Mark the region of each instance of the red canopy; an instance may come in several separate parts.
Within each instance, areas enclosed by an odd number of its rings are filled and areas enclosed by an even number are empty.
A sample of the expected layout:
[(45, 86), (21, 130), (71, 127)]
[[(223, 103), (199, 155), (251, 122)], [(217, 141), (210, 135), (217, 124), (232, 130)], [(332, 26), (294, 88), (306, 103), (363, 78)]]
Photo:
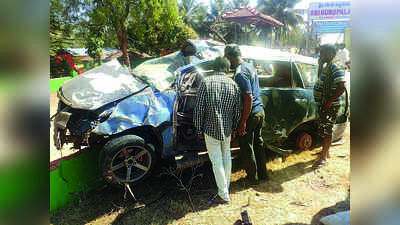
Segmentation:
[(222, 17), (223, 20), (230, 21), (243, 24), (247, 24), (249, 25), (253, 24), (256, 26), (282, 26), (283, 24), (279, 21), (275, 19), (270, 16), (263, 14), (252, 8), (248, 7), (249, 8), (243, 8), (235, 9), (234, 11), (225, 13)]

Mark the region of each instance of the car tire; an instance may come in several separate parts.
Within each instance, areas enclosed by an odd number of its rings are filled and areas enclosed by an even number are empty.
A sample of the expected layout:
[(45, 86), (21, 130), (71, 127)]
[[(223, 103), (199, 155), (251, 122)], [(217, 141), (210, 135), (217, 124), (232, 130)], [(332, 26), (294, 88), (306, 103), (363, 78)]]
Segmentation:
[(312, 144), (312, 136), (306, 132), (300, 132), (297, 137), (296, 141), (296, 145), (297, 149), (302, 150), (306, 150), (311, 148)]
[(105, 144), (100, 154), (99, 161), (100, 159), (100, 167), (107, 182), (119, 184), (128, 183), (138, 183), (147, 177), (151, 172), (157, 162), (157, 158), (158, 158), (153, 145), (145, 142), (144, 138), (134, 135), (125, 135), (123, 136), (117, 137), (110, 140)]

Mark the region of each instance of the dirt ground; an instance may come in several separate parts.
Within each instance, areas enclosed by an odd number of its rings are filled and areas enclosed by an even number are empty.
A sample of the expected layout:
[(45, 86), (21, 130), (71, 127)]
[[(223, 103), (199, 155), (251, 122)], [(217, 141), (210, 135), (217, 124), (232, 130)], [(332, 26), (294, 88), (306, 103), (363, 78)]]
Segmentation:
[[(239, 169), (237, 160), (233, 160), (234, 171), (232, 175), (230, 193), (232, 204), (213, 207), (208, 204), (207, 197), (216, 192), (216, 187), (210, 163), (206, 163), (193, 172), (200, 177), (195, 178), (190, 189), (190, 196), (193, 202), (194, 210), (192, 209), (187, 192), (178, 187), (178, 180), (167, 174), (159, 175), (165, 172), (161, 166), (148, 179), (132, 188), (136, 201), (121, 187), (109, 185), (87, 194), (65, 208), (53, 214), (50, 224), (174, 224), (178, 225), (185, 224), (237, 224), (242, 210), (247, 210), (254, 224), (289, 224), (320, 224), (319, 219), (323, 216), (349, 209), (350, 167), (349, 134), (348, 128), (344, 144), (331, 147), (331, 159), (324, 167), (315, 170), (311, 167), (316, 157), (313, 153), (320, 150), (306, 151), (291, 155), (281, 163), (279, 158), (268, 162), (267, 166), (270, 171), (271, 179), (254, 187), (248, 186), (243, 180), (245, 172)], [(192, 169), (186, 169), (180, 174), (182, 182), (187, 186), (192, 175)]]
[[(165, 173), (165, 164), (156, 169), (150, 177), (140, 184), (131, 187), (136, 198), (136, 202), (123, 187), (108, 185), (87, 194), (65, 208), (53, 214), (51, 218), (51, 224), (133, 224), (137, 225), (142, 224), (208, 224), (227, 225), (238, 224), (242, 210), (247, 210), (251, 219), (255, 225), (261, 224), (265, 225), (282, 224), (286, 225), (319, 224), (320, 217), (349, 209), (350, 167), (350, 129), (348, 125), (344, 139), (344, 144), (331, 147), (331, 157), (326, 165), (319, 169), (313, 169), (312, 164), (317, 157), (314, 153), (318, 152), (320, 147), (309, 151), (297, 152), (282, 160), (278, 158), (270, 159), (266, 166), (270, 172), (271, 179), (252, 188), (244, 182), (245, 172), (239, 168), (238, 160), (233, 160), (233, 170), (230, 190), (231, 204), (212, 207), (207, 201), (208, 196), (217, 192), (210, 162), (194, 170), (189, 168), (178, 174), (183, 182), (187, 187), (192, 174), (199, 175), (193, 181), (189, 193), (192, 200), (194, 209), (192, 208), (187, 192), (178, 186), (178, 180)], [(50, 112), (52, 116), (56, 111), (57, 99), (54, 93), (50, 95)], [(51, 127), (51, 161), (60, 156), (60, 152), (53, 147)], [(66, 146), (63, 150), (63, 156), (74, 152)]]

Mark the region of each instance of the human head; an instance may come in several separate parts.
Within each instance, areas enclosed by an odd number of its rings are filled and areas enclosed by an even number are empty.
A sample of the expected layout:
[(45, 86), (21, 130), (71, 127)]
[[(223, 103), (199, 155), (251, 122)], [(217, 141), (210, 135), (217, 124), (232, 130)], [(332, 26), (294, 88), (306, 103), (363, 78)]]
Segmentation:
[(224, 55), (230, 62), (231, 66), (235, 68), (236, 67), (241, 63), (241, 53), (240, 49), (238, 45), (231, 44), (226, 46), (224, 51)]
[(216, 58), (213, 63), (214, 70), (217, 72), (228, 72), (230, 67), (230, 63), (228, 59), (224, 57), (220, 56)]
[(339, 46), (340, 49), (344, 49), (346, 46), (346, 44), (345, 43), (341, 43)]
[(330, 44), (327, 44), (320, 46), (320, 61), (323, 63), (332, 61), (333, 59), (336, 55), (336, 49), (334, 45)]
[(320, 47), (316, 46), (318, 47), (315, 47), (315, 53), (319, 53), (320, 51)]
[(339, 43), (335, 43), (335, 47), (337, 51), (338, 50), (340, 46)]

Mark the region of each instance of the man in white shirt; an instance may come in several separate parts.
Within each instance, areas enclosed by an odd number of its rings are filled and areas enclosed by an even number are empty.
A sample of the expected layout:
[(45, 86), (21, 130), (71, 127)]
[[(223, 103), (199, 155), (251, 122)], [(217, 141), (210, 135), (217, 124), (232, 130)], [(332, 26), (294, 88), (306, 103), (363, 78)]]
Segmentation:
[(341, 43), (339, 46), (339, 50), (337, 52), (337, 56), (339, 60), (339, 64), (343, 69), (346, 68), (346, 63), (348, 63), (350, 61), (349, 52), (345, 47), (346, 47), (345, 43)]

